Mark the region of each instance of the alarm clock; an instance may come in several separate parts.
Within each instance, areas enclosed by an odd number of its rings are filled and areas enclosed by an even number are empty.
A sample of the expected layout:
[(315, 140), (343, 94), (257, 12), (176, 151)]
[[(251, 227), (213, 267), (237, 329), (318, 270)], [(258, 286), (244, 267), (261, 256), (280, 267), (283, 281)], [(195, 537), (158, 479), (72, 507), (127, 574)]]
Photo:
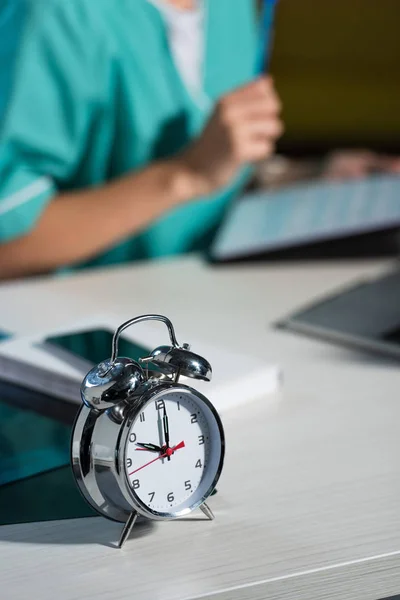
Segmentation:
[[(81, 391), (82, 404), (72, 431), (71, 460), (74, 477), (86, 501), (102, 516), (124, 524), (119, 544), (120, 549), (128, 537), (138, 516), (159, 520), (177, 519), (199, 508), (211, 520), (214, 516), (206, 501), (213, 492), (222, 471), (225, 447), (223, 427), (219, 415), (210, 401), (195, 389), (180, 382), (181, 377), (210, 381), (212, 376), (211, 366), (206, 359), (192, 352), (188, 344), (179, 345), (171, 321), (164, 316), (151, 314), (138, 316), (122, 324), (114, 333), (110, 358), (91, 369), (82, 382)], [(129, 357), (118, 357), (118, 342), (120, 335), (126, 328), (144, 321), (160, 321), (168, 327), (170, 345), (160, 346), (137, 362)]]

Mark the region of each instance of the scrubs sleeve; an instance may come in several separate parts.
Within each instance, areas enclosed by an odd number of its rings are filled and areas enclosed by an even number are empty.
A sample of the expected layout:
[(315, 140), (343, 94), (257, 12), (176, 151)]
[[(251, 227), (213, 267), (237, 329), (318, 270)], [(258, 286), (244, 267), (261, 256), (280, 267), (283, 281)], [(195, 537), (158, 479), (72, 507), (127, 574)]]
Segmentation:
[(14, 86), (7, 113), (0, 131), (0, 243), (16, 238), (29, 232), (35, 225), (45, 208), (60, 188), (67, 188), (84, 156), (94, 119), (98, 118), (98, 109), (102, 102), (99, 92), (101, 75), (98, 69), (99, 63), (104, 56), (84, 9), (85, 4), (70, 0), (43, 2), (39, 0), (33, 13), (27, 22), (16, 68)]

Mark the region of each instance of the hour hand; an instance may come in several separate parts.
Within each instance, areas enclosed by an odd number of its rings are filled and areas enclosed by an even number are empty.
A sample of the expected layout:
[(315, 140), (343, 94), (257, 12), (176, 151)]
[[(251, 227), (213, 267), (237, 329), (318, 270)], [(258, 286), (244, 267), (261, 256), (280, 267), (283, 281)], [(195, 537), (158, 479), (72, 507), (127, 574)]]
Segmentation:
[(136, 442), (136, 445), (140, 447), (141, 448), (136, 448), (136, 450), (148, 450), (148, 451), (161, 453), (162, 452), (162, 448), (161, 447), (154, 444), (148, 443), (142, 443)]

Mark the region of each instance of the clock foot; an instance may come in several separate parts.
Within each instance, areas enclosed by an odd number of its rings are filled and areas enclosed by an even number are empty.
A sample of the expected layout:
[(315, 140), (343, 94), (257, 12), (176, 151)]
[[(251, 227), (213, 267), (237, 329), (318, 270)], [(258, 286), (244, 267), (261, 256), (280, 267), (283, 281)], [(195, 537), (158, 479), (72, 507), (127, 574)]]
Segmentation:
[(213, 513), (209, 507), (206, 503), (203, 503), (200, 507), (200, 508), (203, 513), (209, 520), (213, 520), (215, 518)]
[(125, 524), (121, 534), (120, 539), (118, 543), (118, 548), (121, 549), (129, 536), (139, 514), (135, 511), (133, 511), (128, 518)]

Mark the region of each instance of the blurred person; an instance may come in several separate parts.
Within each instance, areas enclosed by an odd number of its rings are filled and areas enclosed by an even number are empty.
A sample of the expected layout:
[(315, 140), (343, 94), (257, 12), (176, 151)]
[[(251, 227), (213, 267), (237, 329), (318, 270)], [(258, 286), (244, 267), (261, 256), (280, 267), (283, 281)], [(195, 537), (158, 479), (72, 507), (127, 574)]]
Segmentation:
[(271, 78), (255, 76), (258, 31), (256, 2), (245, 0), (124, 0), (117, 3), (106, 0), (39, 0), (33, 3), (18, 59), (14, 85), (0, 139), (0, 278), (15, 277), (59, 270), (65, 267), (105, 265), (202, 249), (220, 219), (227, 204), (250, 176), (248, 166), (271, 155), (282, 130), (280, 103)]

